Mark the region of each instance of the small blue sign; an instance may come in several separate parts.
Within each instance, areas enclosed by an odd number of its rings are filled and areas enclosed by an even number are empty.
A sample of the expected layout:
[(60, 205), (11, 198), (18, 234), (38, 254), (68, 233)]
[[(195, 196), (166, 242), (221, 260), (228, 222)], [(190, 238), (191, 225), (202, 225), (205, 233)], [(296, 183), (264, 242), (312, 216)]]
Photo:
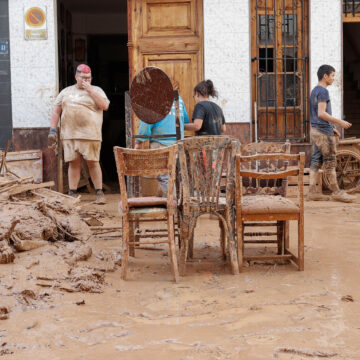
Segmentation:
[(0, 55), (4, 55), (8, 54), (9, 47), (8, 46), (8, 41), (6, 40), (0, 40)]

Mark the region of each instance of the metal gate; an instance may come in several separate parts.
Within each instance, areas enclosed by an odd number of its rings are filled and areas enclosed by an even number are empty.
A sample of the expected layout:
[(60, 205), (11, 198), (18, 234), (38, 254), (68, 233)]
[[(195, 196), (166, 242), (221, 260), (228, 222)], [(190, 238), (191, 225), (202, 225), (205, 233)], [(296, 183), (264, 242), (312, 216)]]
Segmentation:
[(308, 0), (254, 0), (252, 4), (252, 96), (254, 102), (253, 119), (253, 128), (256, 140), (282, 140), (289, 139), (295, 141), (304, 141), (307, 135), (308, 121), (308, 67), (309, 62), (308, 53)]

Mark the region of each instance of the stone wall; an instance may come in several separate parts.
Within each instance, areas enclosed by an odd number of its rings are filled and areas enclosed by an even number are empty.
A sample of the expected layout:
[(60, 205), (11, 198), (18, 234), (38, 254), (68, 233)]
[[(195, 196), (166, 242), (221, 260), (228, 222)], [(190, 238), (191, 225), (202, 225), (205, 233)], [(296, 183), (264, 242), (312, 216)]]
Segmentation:
[(250, 60), (250, 13), (249, 0), (232, 0), (231, 2), (222, 0), (204, 0), (204, 28), (205, 70), (205, 79), (210, 78), (214, 83), (219, 92), (219, 104), (222, 106), (227, 122), (249, 122), (251, 118), (251, 85), (250, 81), (251, 77)]
[[(12, 101), (12, 119), (14, 128), (39, 127), (48, 127), (53, 103), (58, 90), (58, 76), (56, 36), (56, 13), (54, 7), (55, 0), (39, 0), (35, 2), (30, 0), (10, 0), (9, 5), (10, 31), (11, 63), (11, 69), (12, 79), (11, 83)], [(24, 6), (46, 6), (47, 12), (47, 40), (25, 40), (24, 31)]]

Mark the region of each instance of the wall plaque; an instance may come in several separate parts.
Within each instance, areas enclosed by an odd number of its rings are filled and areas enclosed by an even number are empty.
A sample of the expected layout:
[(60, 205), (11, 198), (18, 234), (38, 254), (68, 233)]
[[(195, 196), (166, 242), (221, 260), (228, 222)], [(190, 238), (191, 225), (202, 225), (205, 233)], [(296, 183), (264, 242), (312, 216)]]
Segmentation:
[(25, 32), (25, 40), (46, 40), (48, 35), (47, 30), (46, 7), (42, 6), (36, 7), (25, 7), (24, 10)]
[(0, 40), (0, 55), (7, 55), (9, 50), (8, 41), (6, 40)]

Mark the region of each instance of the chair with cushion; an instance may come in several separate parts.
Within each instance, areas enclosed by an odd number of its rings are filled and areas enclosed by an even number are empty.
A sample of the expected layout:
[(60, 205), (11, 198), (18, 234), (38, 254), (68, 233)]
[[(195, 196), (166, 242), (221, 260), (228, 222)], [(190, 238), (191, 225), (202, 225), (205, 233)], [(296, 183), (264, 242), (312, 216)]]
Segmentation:
[[(121, 198), (119, 206), (119, 211), (122, 218), (122, 226), (123, 240), (121, 274), (122, 278), (126, 279), (127, 273), (129, 252), (130, 248), (135, 256), (135, 246), (151, 244), (160, 244), (167, 243), (169, 246), (171, 263), (174, 280), (178, 282), (178, 267), (176, 255), (175, 240), (174, 219), (176, 212), (176, 201), (174, 198), (174, 189), (176, 165), (177, 146), (173, 145), (165, 148), (146, 150), (137, 150), (118, 147), (114, 147), (114, 153), (120, 186)], [(128, 197), (128, 192), (126, 184), (126, 176), (130, 177), (159, 175), (162, 174), (169, 174), (168, 191), (167, 197)], [(167, 222), (167, 232), (162, 229), (150, 229), (142, 235), (134, 230), (140, 222)], [(151, 239), (144, 241), (139, 240), (142, 237)]]
[[(180, 274), (185, 275), (189, 246), (193, 240), (194, 230), (198, 217), (204, 214), (212, 214), (217, 216), (222, 225), (221, 232), (226, 236), (222, 237), (222, 244), (223, 255), (226, 251), (225, 246), (225, 237), (226, 237), (229, 257), (233, 274), (238, 274), (238, 266), (236, 252), (236, 244), (234, 236), (235, 223), (234, 218), (234, 169), (235, 155), (239, 148), (239, 142), (226, 136), (199, 136), (185, 139), (178, 142), (181, 180), (181, 200), (179, 205), (180, 231), (181, 246), (180, 251)], [(226, 173), (226, 177), (222, 177), (223, 173)]]
[[(286, 243), (288, 240), (289, 221), (273, 221), (265, 224), (264, 223), (261, 231), (259, 227), (253, 232), (256, 223), (251, 222), (243, 223), (244, 228), (243, 241), (246, 246), (250, 247), (255, 244), (277, 244), (277, 250), (280, 255), (282, 251), (283, 236)], [(244, 195), (255, 194), (262, 194), (287, 196), (288, 184), (287, 179), (278, 179), (275, 183), (270, 180), (256, 180), (254, 179), (250, 182), (248, 178), (243, 178), (243, 187)], [(291, 142), (287, 141), (285, 143), (275, 142), (257, 142), (241, 145), (240, 151), (243, 156), (262, 154), (290, 154), (291, 146)], [(265, 169), (269, 169), (278, 167), (284, 170), (288, 168), (288, 162), (277, 159), (268, 162), (252, 162), (254, 168), (261, 166)]]
[[(239, 269), (241, 269), (244, 261), (252, 261), (283, 260), (288, 259), (296, 263), (300, 271), (304, 270), (304, 209), (303, 186), (303, 179), (305, 156), (304, 152), (296, 155), (286, 154), (262, 154), (246, 156), (240, 155), (236, 155), (236, 209), (237, 243)], [(276, 253), (270, 253), (250, 255), (244, 253), (244, 227), (252, 224), (256, 229), (264, 226), (268, 226), (275, 221), (278, 225), (278, 230), (276, 234), (280, 240), (281, 245)], [(286, 193), (280, 194), (274, 187), (278, 189), (277, 183), (281, 180), (285, 180), (290, 176), (297, 176), (298, 180), (298, 204), (286, 197)], [(298, 224), (298, 251), (296, 255), (291, 252), (289, 248), (289, 240), (285, 235), (285, 223), (291, 220), (296, 220)], [(264, 181), (266, 186), (261, 187), (262, 192), (255, 189)], [(272, 232), (267, 235), (273, 235)], [(287, 167), (290, 162), (291, 166)]]

